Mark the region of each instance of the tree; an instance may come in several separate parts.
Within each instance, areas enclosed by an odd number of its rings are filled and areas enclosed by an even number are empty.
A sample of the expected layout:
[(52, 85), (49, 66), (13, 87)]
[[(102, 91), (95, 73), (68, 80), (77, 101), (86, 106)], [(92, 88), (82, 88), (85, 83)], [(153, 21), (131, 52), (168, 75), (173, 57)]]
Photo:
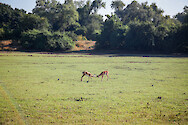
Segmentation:
[(155, 47), (154, 35), (155, 29), (155, 28), (152, 23), (148, 22), (142, 22), (134, 21), (136, 22), (131, 22), (129, 25), (130, 29), (125, 37), (125, 42), (126, 40), (124, 47), (124, 48), (128, 50), (139, 51), (152, 51), (153, 47)]
[(95, 14), (98, 10), (98, 9), (103, 8), (101, 7), (105, 8), (105, 4), (106, 3), (102, 2), (102, 0), (94, 0), (91, 5), (90, 8), (90, 12), (93, 10)]
[(33, 9), (33, 13), (38, 15), (42, 17), (46, 17), (51, 25), (53, 31), (64, 31), (73, 25), (77, 25), (78, 16), (78, 12), (77, 12), (73, 2), (72, 0), (65, 0), (65, 3), (63, 4), (61, 4), (55, 0), (37, 0), (35, 8)]
[(0, 27), (4, 33), (2, 34), (4, 34), (2, 39), (9, 39), (10, 37), (14, 39), (14, 38), (18, 36), (17, 35), (19, 36), (20, 30), (21, 18), (24, 16), (25, 12), (26, 11), (11, 8), (11, 6), (4, 4), (0, 4)]
[(115, 12), (118, 16), (123, 22), (124, 25), (125, 23), (125, 25), (132, 21), (136, 21), (151, 22), (156, 26), (160, 24), (160, 22), (164, 19), (163, 15), (162, 15), (164, 11), (158, 8), (156, 4), (154, 3), (153, 3), (149, 6), (147, 2), (143, 3), (141, 3), (141, 4), (134, 0), (131, 4), (127, 5), (127, 7), (122, 10), (115, 11)]
[(182, 24), (187, 23), (188, 23), (188, 6), (186, 6), (182, 9), (184, 9), (184, 12), (176, 14), (174, 17), (175, 19), (179, 20)]
[(78, 8), (82, 8), (84, 5), (84, 1), (86, 0), (74, 0), (74, 5), (78, 10)]
[[(158, 8), (156, 4), (154, 3), (150, 4), (149, 6), (147, 2), (141, 4), (134, 0), (131, 4), (127, 5), (124, 9), (118, 9), (118, 4), (116, 6), (116, 2), (117, 3), (121, 3), (121, 1), (113, 1), (112, 4), (112, 8), (116, 8), (115, 15), (110, 16), (108, 15), (103, 27), (102, 32), (97, 43), (97, 47), (100, 48), (117, 49), (121, 49), (135, 51), (156, 51), (171, 52), (175, 50), (176, 52), (177, 48), (176, 47), (185, 49), (187, 47), (187, 43), (185, 42), (185, 38), (186, 38), (184, 34), (188, 32), (185, 29), (186, 26), (181, 28), (183, 30), (180, 30), (181, 24), (178, 20), (174, 19), (169, 16), (163, 16), (163, 10)], [(178, 38), (183, 38), (182, 40), (178, 39), (176, 42), (175, 40), (178, 36), (182, 36)], [(181, 43), (177, 41), (183, 41)]]
[(56, 19), (56, 23), (53, 25), (57, 25), (56, 24), (60, 27), (59, 28), (58, 30), (62, 31), (66, 31), (65, 30), (73, 25), (79, 25), (77, 24), (78, 16), (78, 12), (77, 12), (75, 7), (74, 6), (73, 2), (68, 2), (70, 3), (67, 3), (61, 6), (60, 4), (59, 7), (59, 13), (55, 19)]
[(90, 15), (87, 22), (85, 26), (87, 30), (86, 38), (87, 37), (89, 39), (96, 40), (97, 35), (101, 33), (101, 29), (103, 21), (103, 19), (101, 15), (95, 14), (91, 14), (93, 15)]
[(90, 14), (90, 1), (87, 1), (85, 5), (84, 6), (77, 9), (77, 10), (79, 14), (79, 22), (81, 25), (81, 26), (85, 25)]
[(51, 32), (39, 30), (33, 29), (34, 30), (29, 30), (25, 32), (22, 33), (21, 41), (21, 45), (23, 49), (35, 50), (39, 50), (42, 51), (46, 50), (47, 43), (48, 37), (50, 33)]
[(63, 50), (63, 51), (72, 49), (75, 45), (75, 44), (71, 37), (70, 38), (66, 32), (63, 33), (59, 32), (56, 32), (52, 33), (49, 37), (47, 42), (48, 42), (47, 50), (56, 50), (60, 51), (58, 50)]
[(24, 50), (25, 49), (43, 51), (63, 50), (68, 50), (74, 47), (74, 43), (71, 37), (70, 37), (65, 33), (58, 32), (54, 32), (52, 33), (46, 30), (40, 30), (32, 29), (34, 30), (29, 30), (25, 32), (22, 33), (21, 44)]
[(119, 18), (115, 15), (110, 16), (108, 15), (107, 14), (107, 18), (105, 22), (104, 21), (104, 26), (100, 36), (97, 41), (96, 46), (99, 49), (117, 49), (122, 48), (122, 47), (124, 43), (124, 38), (128, 30), (128, 27), (123, 25)]
[(39, 16), (31, 14), (26, 14), (26, 11), (17, 9), (12, 9), (11, 6), (9, 6), (5, 4), (0, 4), (0, 28), (2, 29), (3, 37), (0, 39), (10, 39), (19, 40), (21, 36), (21, 33), (28, 30), (35, 29), (33, 28), (39, 29), (48, 28), (48, 21), (44, 18), (40, 18)]
[(49, 28), (49, 24), (47, 19), (43, 17), (41, 17), (37, 15), (32, 14), (30, 13), (31, 14), (27, 14), (22, 18), (21, 22), (22, 20), (22, 24), (21, 27), (22, 31), (25, 31), (35, 29), (42, 29), (40, 30), (44, 29), (48, 29)]
[(97, 36), (101, 33), (101, 28), (103, 24), (103, 17), (101, 15), (97, 14), (97, 10), (101, 8), (101, 7), (105, 7), (105, 3), (100, 0), (95, 0), (92, 2), (88, 0), (89, 1), (86, 1), (85, 5), (77, 9), (77, 10), (79, 14), (79, 22), (81, 26), (77, 31), (77, 33), (83, 35), (83, 36), (87, 36), (88, 39), (92, 39), (95, 40)]
[[(174, 18), (176, 21), (180, 21), (182, 25), (178, 25), (178, 27), (175, 32), (172, 32), (172, 29), (170, 29), (172, 33), (167, 37), (165, 41), (167, 43), (164, 45), (169, 45), (165, 47), (167, 48), (168, 46), (168, 51), (173, 52), (179, 52), (188, 53), (188, 40), (187, 42), (188, 36), (187, 37), (188, 31), (188, 6), (183, 7), (184, 11), (175, 15)], [(177, 26), (177, 24), (174, 25)]]
[(111, 8), (116, 10), (115, 11), (115, 12), (123, 10), (123, 9), (125, 5), (121, 0), (114, 0), (116, 1), (112, 1)]
[(175, 35), (175, 39), (173, 40), (175, 40), (177, 44), (176, 43), (176, 48), (175, 52), (179, 52), (188, 53), (188, 40), (187, 42), (188, 38), (188, 34), (187, 36), (188, 32), (188, 23), (186, 24), (185, 24), (180, 28), (178, 30), (176, 34)]
[(121, 0), (114, 0), (116, 1), (112, 1), (111, 6), (112, 9), (115, 9), (115, 13), (121, 20), (122, 18), (120, 17), (123, 17), (123, 9), (125, 5)]

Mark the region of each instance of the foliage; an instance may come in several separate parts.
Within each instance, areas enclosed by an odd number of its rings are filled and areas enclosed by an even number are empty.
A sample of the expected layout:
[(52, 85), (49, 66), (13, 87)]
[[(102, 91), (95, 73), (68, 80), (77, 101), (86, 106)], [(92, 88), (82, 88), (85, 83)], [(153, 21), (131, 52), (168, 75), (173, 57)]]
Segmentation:
[(104, 8), (105, 8), (105, 4), (106, 3), (102, 2), (102, 0), (94, 0), (91, 5), (90, 8), (90, 13), (91, 13), (93, 9), (94, 13), (95, 13), (99, 10), (97, 9)]
[[(1, 27), (0, 38), (3, 39), (10, 39), (8, 38), (19, 40), (21, 45), (23, 49), (38, 50), (42, 51), (43, 50), (64, 50), (71, 49), (74, 45), (72, 38), (75, 40), (76, 36), (71, 30), (75, 30), (80, 25), (76, 23), (78, 16), (76, 9), (74, 9), (73, 3), (70, 1), (65, 1), (65, 4), (60, 4), (58, 3), (54, 0), (50, 1), (40, 0), (37, 3), (36, 7), (34, 10), (35, 14), (30, 14), (32, 13), (26, 14), (24, 10), (13, 9), (9, 6), (1, 3), (0, 12), (1, 21), (0, 25), (2, 28)], [(59, 30), (56, 32), (63, 31), (58, 36), (57, 33), (53, 31)], [(65, 33), (64, 31), (67, 30), (68, 28), (69, 32)], [(52, 27), (52, 31), (50, 31), (49, 27)], [(55, 9), (56, 11), (53, 10)]]
[(46, 18), (42, 17), (40, 17), (36, 15), (30, 13), (28, 14), (27, 14), (23, 17), (21, 25), (21, 29), (24, 31), (35, 29), (38, 29), (43, 30), (48, 29), (49, 25), (48, 20)]
[(99, 48), (112, 49), (116, 49), (121, 48), (123, 43), (124, 43), (124, 38), (128, 29), (128, 27), (123, 25), (122, 24), (122, 23), (119, 18), (115, 15), (109, 16), (108, 14), (108, 19), (105, 21), (103, 30), (99, 38), (98, 37), (96, 48), (101, 49)]
[(188, 23), (188, 6), (185, 6), (183, 9), (185, 10), (181, 13), (176, 14), (174, 17), (175, 18), (180, 21), (180, 22), (184, 24), (184, 23)]
[(64, 31), (68, 28), (77, 23), (76, 21), (78, 20), (78, 13), (75, 8), (73, 3), (72, 0), (67, 1), (66, 0), (64, 4), (61, 4), (55, 0), (37, 0), (36, 3), (37, 3), (34, 9), (33, 8), (33, 13), (38, 15), (42, 17), (46, 17), (51, 25), (53, 31)]
[(155, 43), (156, 47), (155, 45), (156, 50), (162, 51), (165, 52), (174, 52), (174, 51), (177, 46), (177, 41), (175, 41), (175, 38), (172, 42), (171, 39), (169, 42), (169, 36), (171, 36), (176, 33), (181, 26), (181, 23), (179, 21), (172, 19), (169, 18), (167, 19), (161, 24), (157, 27), (156, 26), (155, 39)]
[(111, 7), (113, 10), (114, 8), (116, 12), (119, 11), (123, 10), (123, 9), (125, 5), (121, 0), (114, 0), (116, 1), (112, 1)]
[(153, 23), (147, 22), (140, 22), (136, 21), (129, 24), (130, 29), (125, 37), (125, 41), (124, 48), (128, 50), (143, 51), (151, 51), (155, 45), (154, 37), (155, 33), (155, 27), (151, 24)]
[(78, 35), (82, 35), (87, 37), (89, 39), (96, 40), (98, 35), (100, 35), (100, 34), (102, 30), (101, 30), (103, 23), (103, 17), (101, 15), (97, 14), (98, 9), (102, 8), (101, 7), (105, 8), (105, 3), (100, 0), (94, 0), (93, 2), (89, 1), (86, 2), (85, 5), (80, 6), (82, 7), (77, 8), (77, 10), (79, 14), (79, 22), (81, 26), (78, 31)]
[(74, 45), (73, 39), (69, 37), (69, 36), (64, 33), (63, 34), (59, 32), (54, 32), (52, 33), (46, 30), (37, 30), (33, 29), (35, 30), (30, 30), (26, 32), (23, 32), (21, 42), (22, 47), (26, 49), (35, 50), (41, 50), (39, 51), (48, 50), (67, 50), (71, 49)]
[[(183, 12), (176, 14), (172, 19), (169, 15), (164, 15), (164, 11), (154, 3), (150, 5), (146, 2), (140, 3), (134, 0), (126, 6), (125, 5), (122, 0), (113, 0), (110, 7), (115, 10), (115, 13), (111, 15), (106, 15), (106, 21), (103, 20), (103, 16), (97, 13), (100, 8), (105, 8), (105, 3), (101, 0), (86, 0), (88, 1), (80, 0), (81, 1), (65, 0), (63, 4), (55, 0), (36, 0), (36, 5), (32, 12), (34, 13), (26, 13), (26, 11), (12, 8), (8, 5), (4, 4), (0, 4), (0, 40), (12, 39), (21, 44), (23, 49), (46, 50), (58, 49), (65, 50), (70, 49), (73, 44), (77, 39), (77, 35), (81, 35), (90, 40), (97, 40), (96, 44), (96, 48), (101, 49), (118, 49), (136, 51), (145, 51), (149, 52), (153, 51), (162, 52), (188, 52), (187, 41), (187, 34), (188, 12), (188, 8), (186, 5)], [(69, 47), (65, 46), (65, 44), (59, 44), (63, 41), (67, 40)], [(59, 37), (55, 34), (60, 34)]]
[(19, 35), (20, 31), (20, 20), (25, 12), (24, 12), (21, 10), (16, 9), (14, 10), (8, 5), (4, 4), (0, 4), (0, 29), (1, 27), (3, 32), (4, 30), (4, 35), (2, 39), (11, 37), (15, 38), (16, 37), (12, 34), (16, 34), (18, 32)]
[(36, 15), (30, 14), (26, 14), (25, 10), (13, 9), (9, 6), (5, 4), (0, 4), (0, 29), (1, 27), (3, 32), (4, 30), (4, 34), (2, 38), (0, 39), (20, 39), (21, 35), (21, 33), (28, 30), (37, 29), (47, 29), (49, 25), (48, 26), (48, 21), (44, 18), (42, 18)]
[(69, 50), (73, 48), (75, 44), (71, 37), (67, 36), (70, 34), (63, 33), (63, 34), (59, 32), (54, 32), (50, 37), (48, 41), (48, 49), (53, 50)]
[[(177, 50), (183, 49), (185, 53), (186, 45), (186, 37), (185, 33), (187, 32), (185, 28), (181, 28), (182, 24), (178, 20), (174, 18), (170, 18), (169, 16), (163, 16), (163, 10), (158, 8), (154, 2), (150, 5), (146, 2), (141, 4), (134, 0), (131, 4), (127, 5), (123, 10), (124, 5), (122, 1), (118, 0), (119, 1), (112, 1), (111, 7), (115, 9), (115, 15), (107, 15), (107, 19), (104, 23), (104, 26), (101, 34), (97, 42), (97, 48), (110, 49), (119, 49), (135, 51), (147, 51), (152, 52), (150, 51), (171, 52), (177, 52)], [(187, 10), (185, 6), (182, 15), (186, 21), (186, 16)], [(178, 35), (176, 34), (181, 34), (181, 39), (183, 40), (178, 39)], [(182, 48), (177, 46), (185, 46)], [(181, 29), (184, 30), (185, 31), (181, 31)]]
[(4, 28), (0, 28), (0, 39), (4, 38), (5, 33)]
[(44, 31), (33, 29), (35, 30), (30, 30), (26, 32), (23, 32), (22, 35), (21, 44), (23, 48), (28, 49), (45, 50), (47, 43), (47, 41), (49, 33), (48, 31)]
[(101, 15), (93, 14), (89, 16), (88, 21), (86, 24), (86, 26), (85, 26), (87, 30), (85, 31), (87, 31), (86, 36), (88, 39), (96, 40), (96, 36), (100, 34), (101, 33), (101, 29), (103, 25), (102, 26), (103, 20)]
[(177, 31), (169, 35), (166, 39), (164, 44), (165, 48), (168, 48), (168, 51), (174, 52), (187, 53), (188, 53), (188, 35), (187, 37), (188, 31), (188, 24), (186, 24), (182, 25), (180, 28), (179, 27)]

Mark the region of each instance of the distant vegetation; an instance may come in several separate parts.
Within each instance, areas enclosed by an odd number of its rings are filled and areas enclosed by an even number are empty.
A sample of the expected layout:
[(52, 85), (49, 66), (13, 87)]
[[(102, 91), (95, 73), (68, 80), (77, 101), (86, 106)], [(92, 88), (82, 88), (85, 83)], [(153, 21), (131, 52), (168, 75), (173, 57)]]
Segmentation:
[(86, 1), (82, 0), (79, 1), (67, 0), (63, 3), (61, 3), (56, 0), (36, 0), (36, 5), (33, 9), (32, 13), (27, 13), (25, 10), (15, 9), (8, 5), (0, 3), (0, 40), (6, 40), (10, 39), (18, 43), (21, 47), (21, 49), (28, 50), (48, 51), (61, 50), (70, 50), (75, 46), (75, 42), (80, 35), (85, 36), (87, 39), (96, 41), (96, 49), (108, 49), (132, 51), (145, 51), (152, 52), (150, 51), (165, 52), (181, 52), (188, 53), (188, 6), (185, 6), (183, 12), (177, 14), (173, 17), (164, 14), (164, 10), (160, 9), (154, 2), (149, 6), (147, 2), (143, 3), (139, 3), (135, 0), (126, 6), (121, 0), (113, 0), (111, 6), (115, 11), (115, 13), (110, 15), (106, 15), (106, 20), (104, 21), (102, 16), (96, 12), (101, 8), (105, 8), (105, 3), (101, 0)]

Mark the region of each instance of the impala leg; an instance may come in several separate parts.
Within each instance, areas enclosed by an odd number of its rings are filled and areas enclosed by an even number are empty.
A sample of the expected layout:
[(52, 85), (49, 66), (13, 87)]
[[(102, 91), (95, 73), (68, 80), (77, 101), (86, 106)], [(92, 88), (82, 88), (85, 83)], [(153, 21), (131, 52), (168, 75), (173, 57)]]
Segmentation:
[(107, 74), (107, 81), (109, 77)]
[(101, 80), (102, 82), (103, 79), (103, 74)]
[(82, 82), (82, 78), (85, 76), (84, 73), (82, 77), (81, 76), (81, 80)]

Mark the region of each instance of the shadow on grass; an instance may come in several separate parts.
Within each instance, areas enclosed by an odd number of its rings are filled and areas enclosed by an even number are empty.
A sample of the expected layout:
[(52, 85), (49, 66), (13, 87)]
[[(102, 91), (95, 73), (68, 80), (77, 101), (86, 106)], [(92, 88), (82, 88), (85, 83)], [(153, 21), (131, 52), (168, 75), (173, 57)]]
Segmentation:
[(59, 52), (53, 52), (51, 53), (58, 54), (77, 54), (92, 55), (101, 55), (109, 57), (127, 57), (131, 56), (138, 57), (188, 57), (188, 54), (180, 53), (167, 53), (151, 52), (133, 52), (129, 51), (113, 50), (81, 50), (79, 51), (75, 51)]
[(33, 50), (21, 50), (19, 51), (0, 51), (1, 52), (23, 52), (30, 53), (47, 54), (70, 54), (91, 55), (97, 55), (101, 56), (99, 55), (110, 57), (166, 57), (164, 58), (168, 57), (172, 57), (179, 58), (177, 57), (181, 58), (188, 57), (188, 54), (184, 53), (169, 53), (153, 52), (141, 52), (131, 51), (115, 50), (87, 50), (71, 51), (41, 51), (35, 50), (37, 51)]

